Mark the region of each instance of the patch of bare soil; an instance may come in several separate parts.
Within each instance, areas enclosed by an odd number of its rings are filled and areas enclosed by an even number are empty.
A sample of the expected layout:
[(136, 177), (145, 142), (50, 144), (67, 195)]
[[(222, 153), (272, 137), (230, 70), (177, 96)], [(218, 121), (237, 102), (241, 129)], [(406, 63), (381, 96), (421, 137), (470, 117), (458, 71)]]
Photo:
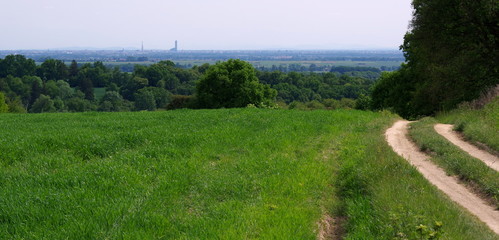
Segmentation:
[(482, 150), (475, 146), (463, 140), (461, 136), (453, 130), (453, 125), (445, 124), (435, 124), (434, 128), (436, 132), (444, 137), (449, 141), (463, 150), (473, 157), (478, 159), (484, 162), (488, 166), (494, 170), (499, 171), (499, 157), (496, 156), (486, 151)]
[(444, 170), (429, 161), (430, 157), (420, 151), (415, 144), (408, 139), (407, 134), (409, 121), (405, 121), (401, 120), (396, 122), (393, 126), (386, 131), (385, 135), (388, 143), (396, 153), (408, 160), (426, 179), (444, 193), (452, 200), (460, 205), (474, 215), (481, 221), (485, 223), (489, 228), (497, 234), (499, 234), (499, 211), (497, 211), (484, 200), (480, 198), (465, 187), (459, 184), (455, 177), (447, 176)]
[(340, 217), (332, 218), (332, 217), (328, 215), (324, 215), (320, 222), (318, 223), (319, 225), (319, 232), (317, 238), (319, 240), (339, 240), (343, 239), (345, 233), (344, 226), (345, 221), (346, 223), (346, 218), (344, 217)]

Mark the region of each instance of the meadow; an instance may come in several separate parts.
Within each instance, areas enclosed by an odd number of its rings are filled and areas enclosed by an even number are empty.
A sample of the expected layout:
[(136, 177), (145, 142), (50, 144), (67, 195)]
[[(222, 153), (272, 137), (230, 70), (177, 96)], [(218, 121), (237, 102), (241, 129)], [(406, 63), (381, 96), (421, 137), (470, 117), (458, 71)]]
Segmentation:
[[(185, 110), (154, 112), (103, 113), (7, 114), (0, 115), (0, 239), (300, 239), (316, 239), (319, 231), (319, 222), (327, 216), (344, 219), (345, 239), (397, 239), (429, 236), (432, 230), (441, 234), (443, 239), (498, 239), (485, 226), (448, 200), (401, 158), (391, 151), (384, 140), (383, 132), (397, 117), (387, 112), (377, 113), (348, 110), (326, 111), (305, 111), (247, 109)], [(416, 226), (425, 226), (425, 230), (418, 230)]]

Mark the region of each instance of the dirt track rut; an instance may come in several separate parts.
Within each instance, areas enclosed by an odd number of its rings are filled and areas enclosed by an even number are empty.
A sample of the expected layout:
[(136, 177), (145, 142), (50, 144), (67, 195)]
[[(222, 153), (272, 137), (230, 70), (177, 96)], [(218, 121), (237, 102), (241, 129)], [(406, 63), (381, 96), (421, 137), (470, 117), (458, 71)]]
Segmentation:
[(491, 154), (486, 151), (482, 150), (471, 144), (463, 140), (457, 133), (453, 131), (453, 125), (445, 124), (436, 124), (434, 127), (435, 131), (444, 137), (449, 141), (463, 150), (473, 157), (478, 159), (484, 162), (488, 166), (494, 170), (499, 171), (499, 157), (495, 156)]
[(386, 131), (385, 135), (388, 143), (396, 153), (408, 160), (427, 180), (447, 195), (452, 200), (460, 205), (476, 216), (480, 220), (486, 224), (489, 228), (497, 234), (499, 234), (499, 211), (496, 211), (493, 207), (488, 205), (485, 201), (480, 198), (463, 186), (459, 184), (457, 179), (446, 174), (445, 171), (429, 161), (429, 157), (420, 151), (415, 144), (410, 141), (407, 136), (409, 121), (405, 121), (401, 120), (396, 122), (393, 126)]

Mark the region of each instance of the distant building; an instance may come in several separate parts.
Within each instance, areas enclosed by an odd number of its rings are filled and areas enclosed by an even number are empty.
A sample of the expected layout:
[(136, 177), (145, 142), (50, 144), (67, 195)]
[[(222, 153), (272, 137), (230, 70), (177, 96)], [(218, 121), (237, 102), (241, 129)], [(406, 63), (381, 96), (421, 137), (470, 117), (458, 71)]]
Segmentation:
[(175, 47), (171, 49), (170, 50), (170, 51), (177, 52), (178, 50), (178, 42), (176, 39), (175, 43)]

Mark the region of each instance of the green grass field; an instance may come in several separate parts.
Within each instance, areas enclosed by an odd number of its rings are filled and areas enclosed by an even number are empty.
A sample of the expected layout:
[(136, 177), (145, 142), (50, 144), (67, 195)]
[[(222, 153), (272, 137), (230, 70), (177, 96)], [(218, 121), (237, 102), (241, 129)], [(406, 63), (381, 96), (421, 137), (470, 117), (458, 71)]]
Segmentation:
[(397, 117), (390, 114), (348, 110), (328, 111), (302, 111), (247, 109), (225, 110), (186, 110), (159, 112), (110, 113), (6, 114), (0, 115), (0, 239), (316, 239), (319, 221), (324, 215), (347, 217), (345, 239), (396, 239), (401, 236), (422, 238), (427, 232), (417, 232), (416, 227), (423, 223), (430, 230), (436, 221), (442, 221), (443, 239), (499, 239), (482, 224), (449, 201), (401, 158), (394, 154), (385, 142), (383, 133)]

